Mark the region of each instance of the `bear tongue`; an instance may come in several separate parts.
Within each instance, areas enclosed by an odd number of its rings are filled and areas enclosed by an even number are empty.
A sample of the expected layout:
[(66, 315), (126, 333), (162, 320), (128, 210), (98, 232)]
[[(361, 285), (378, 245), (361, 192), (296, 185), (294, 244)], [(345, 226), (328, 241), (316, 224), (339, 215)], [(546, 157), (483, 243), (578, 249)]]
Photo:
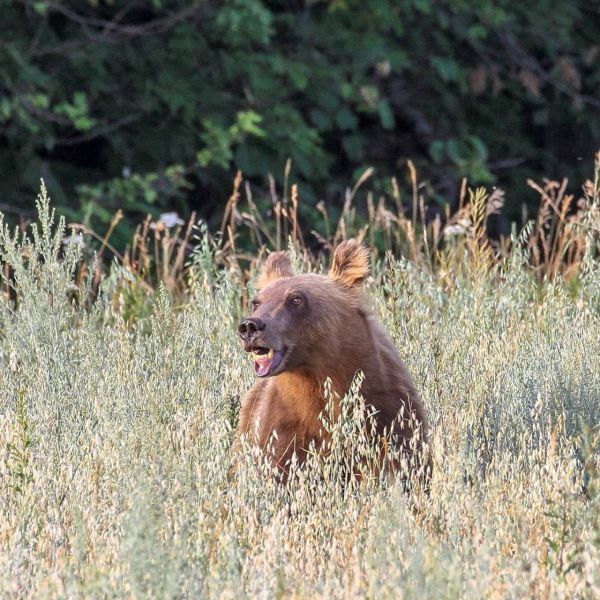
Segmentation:
[(255, 371), (258, 376), (264, 376), (268, 374), (272, 364), (273, 358), (265, 355), (265, 358), (256, 358), (255, 363)]

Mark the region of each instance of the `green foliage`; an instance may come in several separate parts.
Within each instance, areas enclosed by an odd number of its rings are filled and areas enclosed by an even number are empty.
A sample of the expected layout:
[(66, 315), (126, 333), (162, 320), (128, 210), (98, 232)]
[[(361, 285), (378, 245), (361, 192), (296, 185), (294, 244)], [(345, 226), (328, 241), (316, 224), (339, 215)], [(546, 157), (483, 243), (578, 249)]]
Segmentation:
[[(454, 201), (448, 190), (464, 176), (474, 185), (493, 182), (507, 188), (509, 216), (515, 217), (527, 195), (519, 192), (526, 176), (569, 176), (573, 182), (582, 180), (600, 135), (598, 15), (588, 2), (515, 1), (333, 0), (289, 3), (278, 0), (200, 1), (160, 0), (138, 2), (56, 1), (0, 2), (0, 19), (4, 30), (0, 55), (0, 166), (3, 203), (26, 209), (43, 175), (59, 203), (75, 221), (87, 220), (101, 232), (119, 207), (130, 211), (130, 224), (147, 211), (200, 209), (205, 217), (214, 219), (235, 171), (239, 169), (265, 188), (267, 173), (283, 180), (286, 161), (292, 158), (292, 174), (307, 201), (336, 200), (356, 170), (374, 165), (381, 180), (397, 174), (408, 157), (431, 182), (427, 194), (439, 201)], [(178, 170), (174, 180), (167, 170)]]
[[(57, 115), (64, 114), (69, 118), (72, 124), (77, 131), (85, 131), (89, 130), (95, 125), (95, 121), (89, 116), (89, 109), (86, 94), (82, 92), (75, 92), (72, 102), (64, 101), (56, 105), (54, 109)], [(39, 108), (48, 108), (49, 104), (47, 96), (39, 95), (32, 99), (33, 104)]]
[(486, 165), (488, 157), (488, 151), (481, 139), (475, 136), (468, 136), (463, 139), (452, 138), (445, 142), (440, 140), (432, 141), (429, 152), (434, 164), (439, 165), (445, 164), (449, 161), (454, 167), (458, 173), (472, 181), (478, 181), (484, 183), (489, 183), (495, 181), (494, 177)]
[(203, 121), (204, 132), (201, 137), (205, 147), (196, 155), (198, 166), (205, 168), (213, 165), (219, 166), (225, 169), (229, 168), (233, 159), (233, 148), (242, 143), (247, 135), (253, 135), (257, 137), (265, 137), (265, 132), (259, 127), (262, 117), (253, 111), (244, 111), (237, 114), (235, 123), (225, 129), (217, 125), (208, 119)]
[[(67, 210), (67, 214), (75, 220), (80, 218), (83, 225), (92, 226), (102, 224), (106, 227), (114, 217), (114, 211), (117, 207), (129, 215), (132, 221), (131, 226), (135, 225), (149, 214), (156, 217), (165, 198), (169, 199), (171, 208), (177, 207), (184, 209), (185, 192), (192, 187), (186, 178), (185, 169), (179, 165), (171, 165), (159, 173), (153, 172), (142, 174), (125, 172), (123, 176), (107, 180), (93, 185), (81, 184), (76, 187), (76, 192), (79, 199), (79, 210)], [(114, 243), (121, 248), (131, 241), (131, 229), (116, 231)]]

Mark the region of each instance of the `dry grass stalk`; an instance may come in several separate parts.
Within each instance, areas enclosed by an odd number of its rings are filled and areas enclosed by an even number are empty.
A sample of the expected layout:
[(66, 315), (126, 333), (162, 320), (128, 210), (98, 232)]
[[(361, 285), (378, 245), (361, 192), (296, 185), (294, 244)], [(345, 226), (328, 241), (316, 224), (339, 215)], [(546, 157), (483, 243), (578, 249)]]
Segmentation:
[[(410, 195), (409, 206), (405, 206), (397, 178), (391, 178), (391, 199), (381, 193), (376, 200), (372, 191), (366, 190), (365, 216), (359, 208), (359, 193), (374, 174), (373, 169), (366, 169), (351, 189), (347, 188), (338, 219), (332, 223), (330, 213), (324, 202), (318, 202), (315, 208), (322, 216), (323, 232), (311, 230), (309, 237), (304, 234), (301, 222), (301, 200), (297, 184), (290, 184), (291, 163), (287, 161), (281, 197), (273, 177), (269, 177), (270, 210), (264, 211), (254, 199), (251, 186), (238, 171), (234, 180), (232, 192), (226, 203), (218, 234), (211, 239), (222, 265), (251, 275), (256, 259), (256, 252), (241, 251), (250, 241), (251, 247), (281, 249), (291, 243), (301, 256), (326, 255), (341, 241), (350, 237), (368, 238), (371, 246), (404, 256), (444, 280), (452, 272), (467, 267), (477, 274), (505, 261), (511, 251), (510, 239), (490, 240), (487, 231), (489, 217), (500, 212), (504, 204), (504, 192), (497, 188), (489, 194), (483, 189), (469, 190), (466, 179), (462, 179), (457, 208), (453, 213), (448, 205), (430, 218), (415, 166), (410, 160), (407, 164)], [(530, 180), (527, 184), (540, 195), (540, 203), (531, 232), (526, 241), (533, 271), (540, 281), (561, 276), (571, 280), (579, 274), (586, 253), (600, 235), (599, 153), (597, 157), (594, 180), (585, 183), (583, 197), (576, 201), (574, 195), (567, 192), (568, 181), (557, 182), (545, 180), (541, 185)], [(194, 214), (184, 228), (165, 228), (148, 217), (137, 229), (130, 248), (122, 255), (109, 242), (123, 215), (117, 212), (104, 236), (80, 224), (71, 225), (75, 230), (98, 240), (100, 244), (99, 257), (107, 250), (150, 291), (162, 280), (169, 290), (180, 294), (186, 291), (186, 259), (193, 250), (192, 237), (195, 220)], [(107, 274), (99, 260), (95, 272), (95, 289)], [(247, 241), (238, 248), (238, 239)]]

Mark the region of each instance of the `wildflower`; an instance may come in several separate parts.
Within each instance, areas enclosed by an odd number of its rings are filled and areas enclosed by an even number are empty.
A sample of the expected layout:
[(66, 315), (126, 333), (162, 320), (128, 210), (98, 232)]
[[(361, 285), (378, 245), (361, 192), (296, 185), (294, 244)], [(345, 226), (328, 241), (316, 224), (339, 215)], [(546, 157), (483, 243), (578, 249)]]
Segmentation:
[(465, 234), (468, 230), (468, 226), (466, 227), (460, 223), (454, 223), (456, 224), (447, 225), (444, 229), (444, 236), (455, 236)]
[(173, 227), (182, 225), (186, 222), (178, 216), (177, 212), (168, 212), (161, 214), (156, 224), (152, 224), (149, 226), (153, 229), (157, 229), (161, 230), (173, 228)]
[(73, 234), (62, 239), (63, 245), (67, 246), (72, 244), (77, 245), (83, 247), (85, 244), (82, 233)]

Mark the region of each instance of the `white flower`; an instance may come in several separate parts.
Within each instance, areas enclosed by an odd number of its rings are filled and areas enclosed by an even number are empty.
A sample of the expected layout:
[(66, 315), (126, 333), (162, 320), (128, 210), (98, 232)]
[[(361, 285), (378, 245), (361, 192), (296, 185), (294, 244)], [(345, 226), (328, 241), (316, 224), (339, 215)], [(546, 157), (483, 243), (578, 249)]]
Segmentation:
[(184, 225), (185, 221), (179, 217), (179, 215), (175, 212), (169, 212), (167, 213), (162, 213), (159, 218), (159, 223), (161, 223), (167, 228), (171, 228), (177, 226)]
[(460, 224), (452, 224), (454, 225), (449, 225), (444, 228), (444, 235), (447, 236), (452, 236), (461, 235), (465, 233), (466, 233), (466, 229)]
[(63, 238), (62, 243), (67, 246), (72, 244), (84, 247), (84, 242), (83, 235), (80, 233), (77, 234), (74, 234)]

